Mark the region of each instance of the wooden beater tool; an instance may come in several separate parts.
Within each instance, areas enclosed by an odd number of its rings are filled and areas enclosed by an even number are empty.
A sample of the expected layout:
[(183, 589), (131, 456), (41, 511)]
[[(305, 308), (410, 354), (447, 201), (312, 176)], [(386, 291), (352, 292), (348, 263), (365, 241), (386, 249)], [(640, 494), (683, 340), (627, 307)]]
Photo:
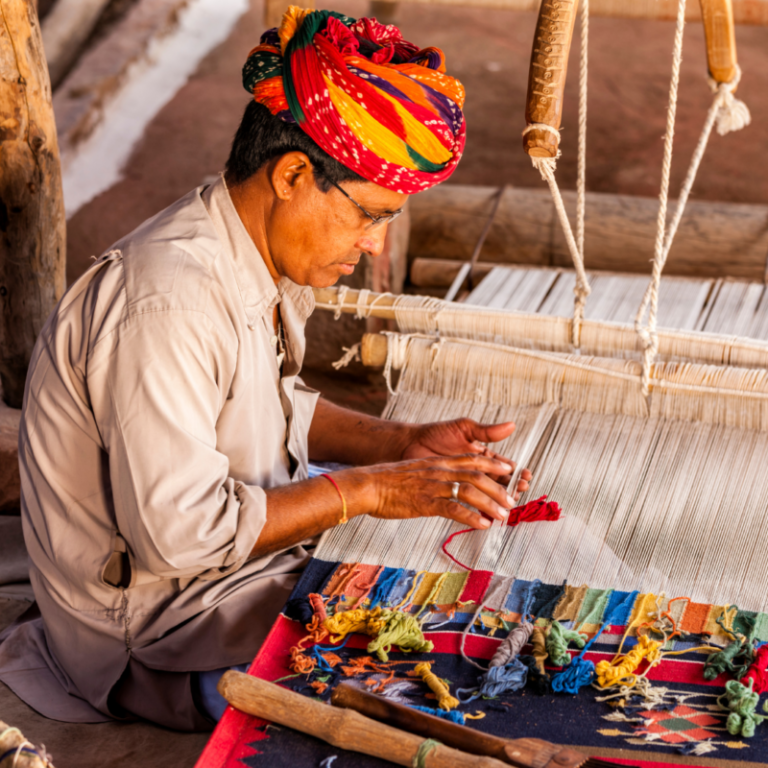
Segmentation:
[(604, 761), (592, 759), (576, 749), (556, 745), (543, 740), (531, 738), (507, 739), (486, 734), (419, 711), (366, 692), (342, 682), (332, 693), (331, 702), (334, 706), (352, 709), (368, 717), (394, 727), (404, 729), (423, 737), (434, 739), (448, 746), (471, 754), (487, 756), (518, 768), (613, 768), (627, 768)]

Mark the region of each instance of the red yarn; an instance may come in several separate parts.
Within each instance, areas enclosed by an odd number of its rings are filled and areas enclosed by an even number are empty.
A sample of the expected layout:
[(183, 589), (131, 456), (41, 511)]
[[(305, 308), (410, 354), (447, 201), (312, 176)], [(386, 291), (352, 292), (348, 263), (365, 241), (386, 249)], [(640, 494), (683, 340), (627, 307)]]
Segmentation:
[(752, 691), (761, 694), (768, 689), (768, 643), (757, 649), (754, 661), (748, 669), (745, 675), (740, 681), (742, 685), (748, 686), (750, 680), (754, 681)]
[(557, 502), (548, 502), (546, 494), (535, 501), (531, 501), (521, 506), (512, 509), (508, 518), (507, 525), (514, 527), (523, 522), (548, 521), (554, 521), (559, 520), (562, 512), (561, 508)]
[[(548, 502), (546, 495), (536, 500), (512, 509), (507, 521), (508, 526), (514, 527), (524, 522), (549, 521), (555, 521), (560, 519), (562, 511), (557, 502)], [(460, 562), (448, 552), (447, 547), (455, 537), (476, 529), (469, 528), (451, 534), (442, 545), (442, 551), (448, 558), (461, 567), (471, 571), (470, 567)]]

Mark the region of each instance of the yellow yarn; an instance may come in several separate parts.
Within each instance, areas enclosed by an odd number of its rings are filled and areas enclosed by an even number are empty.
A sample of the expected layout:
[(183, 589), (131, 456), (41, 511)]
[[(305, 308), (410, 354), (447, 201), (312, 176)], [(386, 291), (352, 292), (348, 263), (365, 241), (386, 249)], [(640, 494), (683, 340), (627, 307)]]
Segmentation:
[(634, 673), (644, 659), (652, 664), (660, 659), (661, 642), (650, 640), (646, 635), (640, 635), (636, 646), (626, 654), (614, 659), (613, 662), (603, 661), (598, 662), (595, 668), (598, 684), (602, 689), (621, 683), (632, 686), (636, 683)]
[(537, 668), (542, 675), (546, 674), (545, 664), (548, 654), (546, 647), (546, 633), (544, 627), (540, 626), (536, 626), (533, 631), (530, 640), (532, 647), (532, 655), (536, 663)]
[(373, 636), (377, 636), (387, 621), (381, 616), (382, 612), (380, 606), (371, 610), (363, 608), (340, 612), (326, 618), (323, 625), (331, 636), (331, 642), (335, 643), (339, 642), (350, 633), (361, 633)]
[(427, 662), (422, 662), (416, 666), (414, 671), (418, 674), (437, 697), (439, 707), (447, 711), (451, 710), (459, 706), (459, 701), (451, 695), (449, 690), (445, 683), (431, 671), (431, 663)]

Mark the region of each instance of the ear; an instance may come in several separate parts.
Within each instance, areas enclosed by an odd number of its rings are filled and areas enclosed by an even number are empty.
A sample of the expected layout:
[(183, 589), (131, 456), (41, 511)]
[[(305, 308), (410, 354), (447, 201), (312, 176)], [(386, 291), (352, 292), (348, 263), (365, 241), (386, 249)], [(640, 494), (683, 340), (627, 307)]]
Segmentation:
[(281, 156), (275, 160), (268, 177), (274, 193), (277, 198), (284, 201), (290, 200), (300, 186), (309, 182), (314, 184), (313, 167), (307, 155), (298, 151), (292, 151)]

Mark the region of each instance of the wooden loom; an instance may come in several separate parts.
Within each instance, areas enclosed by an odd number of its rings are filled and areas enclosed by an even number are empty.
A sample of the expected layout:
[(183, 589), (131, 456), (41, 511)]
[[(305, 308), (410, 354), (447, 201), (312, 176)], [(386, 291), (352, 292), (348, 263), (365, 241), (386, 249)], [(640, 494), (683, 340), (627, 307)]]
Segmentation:
[[(512, 272), (496, 272), (473, 295), (475, 304), (453, 304), (430, 298), (328, 289), (316, 291), (319, 308), (396, 320), (399, 333), (363, 337), (363, 362), (402, 373), (384, 416), (411, 422), (466, 416), (485, 421), (515, 420), (518, 430), (497, 449), (532, 469), (534, 476), (528, 499), (547, 494), (562, 505), (566, 517), (559, 523), (509, 529), (498, 527), (457, 540), (453, 554), (469, 566), (509, 576), (627, 590), (673, 591), (703, 602), (736, 603), (745, 610), (766, 610), (768, 598), (760, 583), (768, 565), (766, 548), (768, 485), (768, 348), (760, 322), (752, 326), (756, 338), (728, 334), (727, 321), (703, 323), (692, 315), (677, 328), (656, 329), (655, 319), (671, 302), (648, 288), (643, 299), (653, 306), (653, 320), (645, 323), (640, 312), (634, 325), (613, 313), (583, 314), (589, 285), (577, 236), (570, 239), (577, 270), (564, 278), (580, 287), (573, 319), (544, 313), (541, 302), (531, 312), (477, 306), (499, 294), (493, 287)], [(459, 527), (447, 520), (381, 521), (363, 517), (324, 536), (317, 557), (440, 572), (458, 569), (440, 550), (440, 544)], [(546, 161), (556, 158), (566, 63), (578, 3), (569, 0), (544, 0), (537, 25), (527, 108), (526, 151)], [(730, 83), (737, 69), (730, 0), (702, 0), (710, 74), (718, 85)], [(655, 289), (671, 239), (664, 214), (655, 263)], [(700, 308), (711, 300), (711, 286), (692, 285), (687, 290), (700, 293)], [(679, 4), (679, 39), (686, 6)], [(499, 306), (504, 307), (515, 293), (514, 285)], [(557, 50), (536, 49), (541, 40)]]

